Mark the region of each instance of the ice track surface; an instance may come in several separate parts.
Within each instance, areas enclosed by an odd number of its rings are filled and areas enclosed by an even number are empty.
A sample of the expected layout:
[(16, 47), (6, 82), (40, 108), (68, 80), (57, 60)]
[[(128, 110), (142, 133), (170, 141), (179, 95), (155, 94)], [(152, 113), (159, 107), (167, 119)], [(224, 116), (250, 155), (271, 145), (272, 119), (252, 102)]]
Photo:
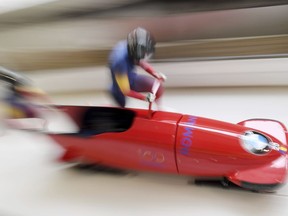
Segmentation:
[[(7, 216), (84, 216), (129, 215), (133, 216), (160, 215), (170, 216), (181, 215), (200, 215), (243, 216), (255, 215), (268, 216), (272, 215), (283, 216), (288, 216), (288, 185), (285, 186), (275, 193), (271, 194), (256, 193), (235, 189), (225, 189), (213, 186), (199, 186), (192, 184), (188, 184), (189, 177), (152, 173), (131, 173), (127, 175), (117, 175), (109, 173), (99, 173), (73, 169), (68, 165), (56, 162), (57, 156), (61, 153), (61, 149), (47, 137), (41, 134), (6, 130), (0, 138), (0, 215)], [(166, 90), (162, 106), (175, 111), (214, 118), (235, 123), (248, 118), (263, 117), (277, 119), (288, 125), (288, 87), (250, 88), (203, 88), (172, 90)], [(83, 104), (106, 105), (111, 104), (110, 98), (104, 93), (95, 93), (91, 94), (79, 95), (54, 96), (54, 101), (69, 104)], [(147, 108), (146, 104), (131, 100), (129, 106)]]

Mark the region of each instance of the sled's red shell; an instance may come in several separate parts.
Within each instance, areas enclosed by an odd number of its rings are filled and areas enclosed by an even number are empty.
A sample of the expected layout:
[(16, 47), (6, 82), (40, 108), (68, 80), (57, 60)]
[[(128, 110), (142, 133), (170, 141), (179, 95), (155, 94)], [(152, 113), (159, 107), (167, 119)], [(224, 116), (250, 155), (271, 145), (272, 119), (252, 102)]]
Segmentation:
[(273, 191), (286, 182), (287, 170), (287, 134), (285, 126), (278, 121), (263, 119), (254, 119), (235, 124), (189, 115), (159, 111), (152, 112), (152, 116), (148, 119), (147, 110), (104, 107), (64, 106), (58, 107), (71, 116), (78, 125), (80, 129), (78, 133), (68, 134), (49, 134), (65, 151), (61, 159), (65, 161), (76, 161), (99, 164), (115, 168), (172, 173), (210, 178), (224, 178), (244, 188), (261, 191)]

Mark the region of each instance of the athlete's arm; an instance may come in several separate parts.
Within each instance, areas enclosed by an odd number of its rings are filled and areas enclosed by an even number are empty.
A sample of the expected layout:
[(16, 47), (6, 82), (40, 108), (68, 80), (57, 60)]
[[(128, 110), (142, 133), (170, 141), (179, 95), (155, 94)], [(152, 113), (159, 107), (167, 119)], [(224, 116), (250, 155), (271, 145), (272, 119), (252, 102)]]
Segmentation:
[(127, 74), (118, 74), (117, 72), (115, 76), (116, 80), (116, 81), (122, 93), (127, 96), (142, 100), (147, 100), (145, 95), (142, 94), (138, 92), (131, 90), (130, 87), (129, 80)]
[(139, 63), (139, 66), (147, 72), (153, 76), (158, 79), (157, 73), (150, 64), (145, 61), (141, 60)]
[(166, 80), (166, 76), (165, 75), (161, 73), (157, 73), (150, 64), (143, 60), (142, 60), (139, 62), (139, 66), (154, 77), (159, 80), (165, 81)]

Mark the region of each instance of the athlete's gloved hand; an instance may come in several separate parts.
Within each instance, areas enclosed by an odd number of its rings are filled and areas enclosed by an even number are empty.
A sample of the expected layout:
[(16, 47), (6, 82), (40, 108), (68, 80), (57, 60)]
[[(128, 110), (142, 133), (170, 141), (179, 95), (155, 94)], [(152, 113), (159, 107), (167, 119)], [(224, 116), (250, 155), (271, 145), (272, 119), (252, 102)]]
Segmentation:
[(151, 103), (155, 101), (156, 96), (152, 93), (148, 93), (146, 97), (146, 101)]
[(158, 74), (158, 79), (162, 81), (163, 82), (165, 82), (167, 78), (166, 75), (160, 72)]

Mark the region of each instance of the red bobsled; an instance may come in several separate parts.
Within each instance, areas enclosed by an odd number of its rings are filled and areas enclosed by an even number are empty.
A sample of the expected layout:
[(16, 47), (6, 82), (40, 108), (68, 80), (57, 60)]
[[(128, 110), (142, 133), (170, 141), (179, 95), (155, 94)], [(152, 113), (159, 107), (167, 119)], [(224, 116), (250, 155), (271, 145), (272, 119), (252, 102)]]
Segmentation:
[[(273, 191), (286, 182), (287, 170), (287, 130), (283, 124), (277, 121), (265, 119), (252, 119), (235, 124), (184, 114), (159, 111), (151, 111), (151, 102), (148, 110), (105, 107), (66, 106), (56, 106), (56, 111), (60, 110), (68, 115), (79, 126), (79, 131), (72, 133), (47, 133), (65, 150), (61, 161), (95, 164), (115, 168), (134, 170), (142, 170), (189, 175), (198, 178), (224, 179), (241, 187), (257, 191)], [(23, 97), (13, 97), (6, 101), (10, 111), (5, 122), (11, 127), (20, 129), (34, 129), (34, 123), (30, 121), (26, 124), (18, 123), (19, 118), (31, 118), (30, 113), (41, 119), (41, 109), (48, 107), (30, 104), (30, 99)], [(19, 74), (2, 69), (2, 78), (12, 84), (18, 79), (20, 84), (22, 79)], [(43, 94), (29, 88), (28, 92), (41, 98)], [(158, 80), (153, 84), (152, 93), (156, 94), (159, 84)], [(17, 122), (12, 122), (16, 118)], [(33, 111), (28, 113), (27, 110)]]
[(61, 161), (95, 164), (121, 169), (150, 171), (188, 175), (198, 178), (225, 179), (243, 188), (258, 191), (274, 191), (286, 182), (287, 170), (287, 130), (283, 124), (277, 121), (265, 119), (253, 119), (234, 124), (191, 115), (159, 111), (153, 111), (150, 116), (147, 110), (106, 107), (62, 106), (57, 107), (70, 116), (80, 128), (78, 132), (67, 134), (48, 134), (65, 150)]

